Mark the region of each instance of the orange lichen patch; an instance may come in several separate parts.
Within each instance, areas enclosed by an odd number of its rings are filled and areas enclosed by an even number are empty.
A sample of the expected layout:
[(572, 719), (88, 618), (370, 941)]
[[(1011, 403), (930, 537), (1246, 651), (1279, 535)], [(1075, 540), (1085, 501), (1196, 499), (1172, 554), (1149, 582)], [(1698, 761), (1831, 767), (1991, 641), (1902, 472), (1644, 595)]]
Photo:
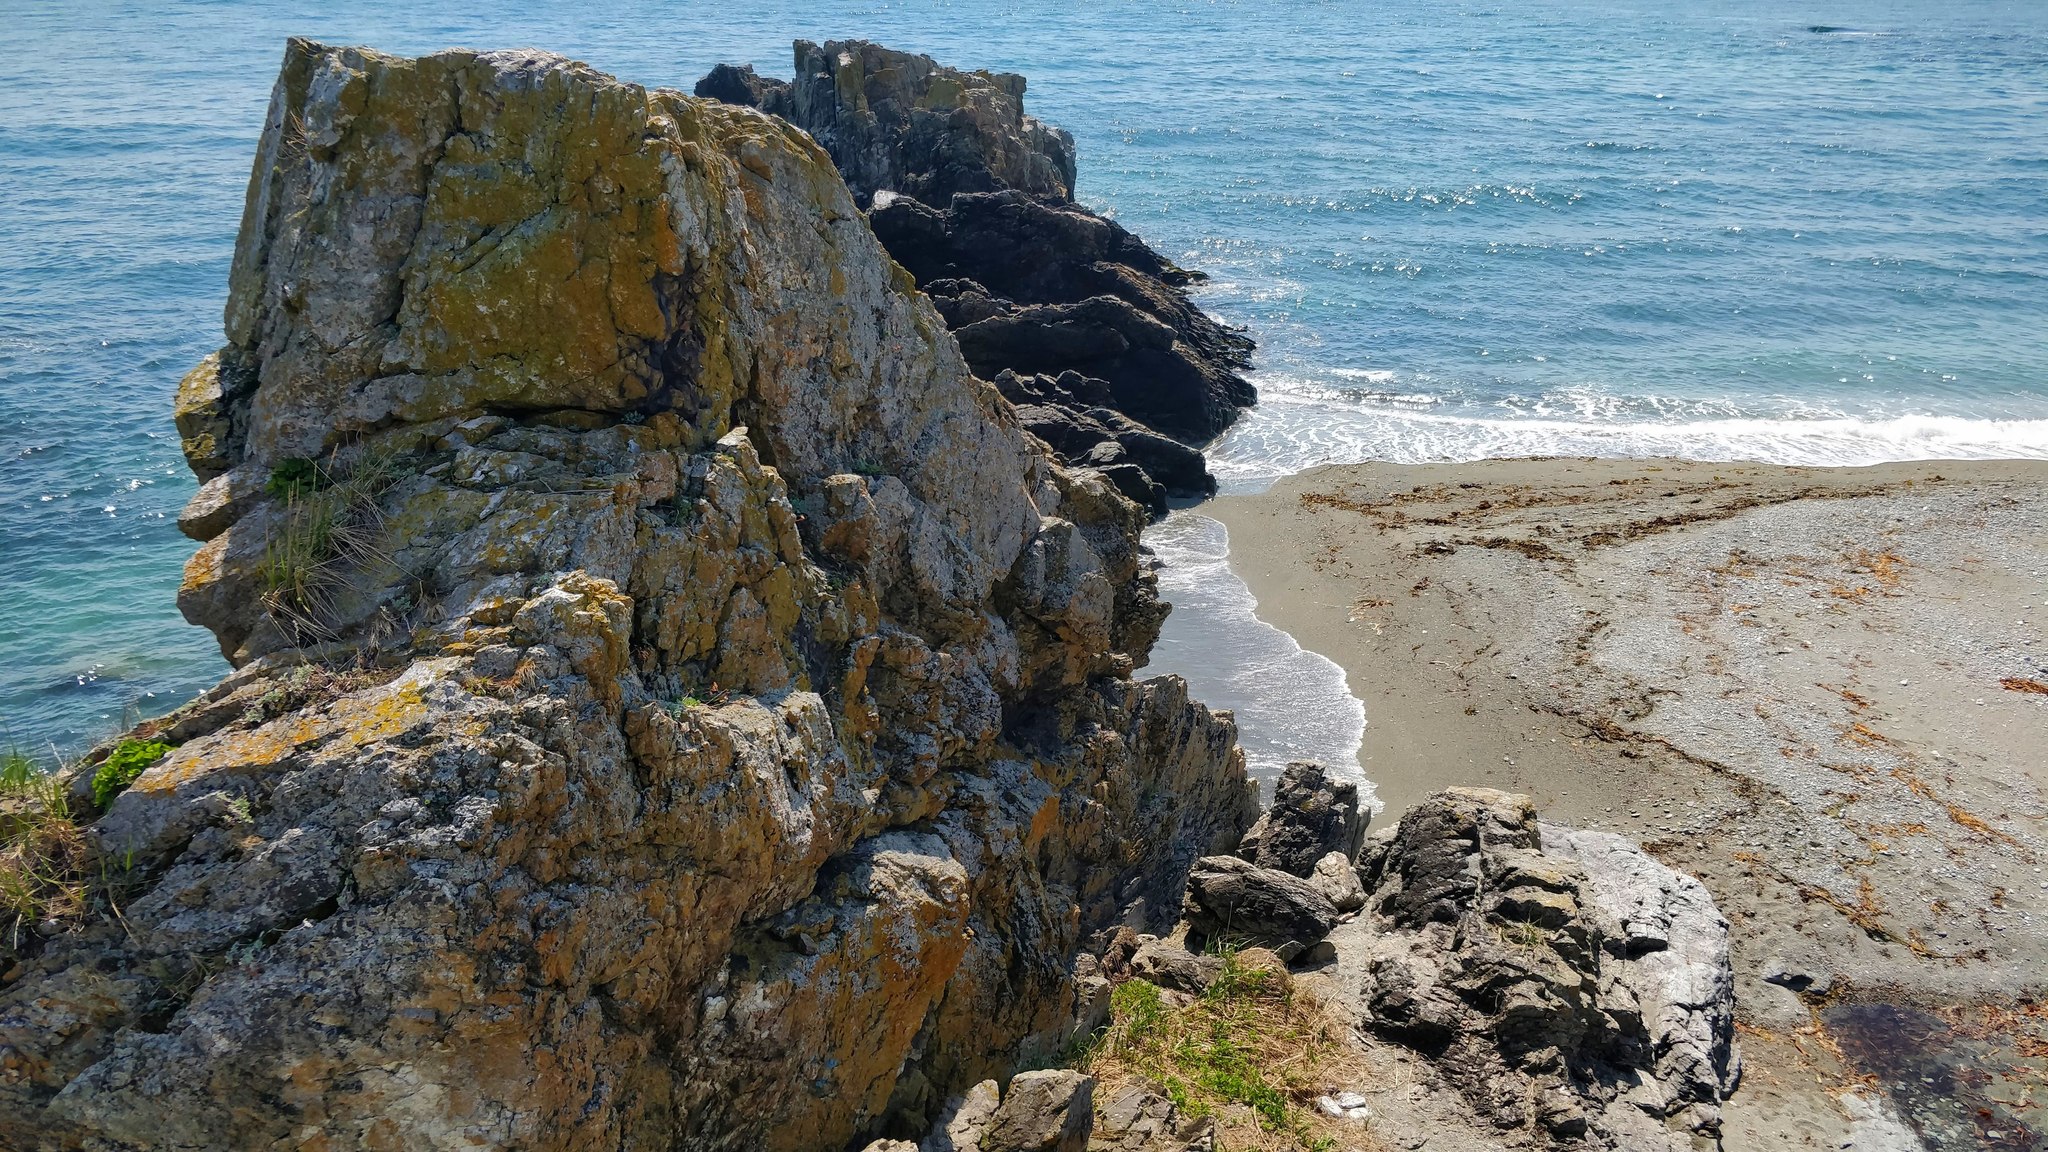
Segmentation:
[[(308, 709), (251, 730), (228, 730), (178, 749), (145, 771), (130, 787), (138, 792), (168, 794), (191, 782), (219, 774), (256, 774), (267, 771), (302, 748), (339, 740), (359, 746), (395, 737), (427, 721), (430, 711), (421, 691), (430, 678), (417, 669), (400, 680), (341, 698), (325, 709)], [(450, 719), (444, 726), (451, 735), (480, 733), (482, 724), (459, 724)]]
[(2007, 690), (2025, 693), (2048, 695), (2048, 684), (2036, 679), (2016, 677), (2007, 677), (2000, 680), (2001, 687)]
[(379, 694), (355, 707), (343, 706), (335, 710), (333, 721), (341, 730), (341, 735), (355, 745), (365, 745), (400, 735), (427, 719), (428, 711), (418, 684), (407, 684), (390, 692)]
[(291, 755), (298, 743), (285, 737), (280, 728), (267, 727), (253, 731), (228, 731), (213, 739), (195, 743), (176, 750), (141, 774), (128, 788), (132, 792), (170, 794), (189, 782), (222, 773), (245, 773), (265, 769)]

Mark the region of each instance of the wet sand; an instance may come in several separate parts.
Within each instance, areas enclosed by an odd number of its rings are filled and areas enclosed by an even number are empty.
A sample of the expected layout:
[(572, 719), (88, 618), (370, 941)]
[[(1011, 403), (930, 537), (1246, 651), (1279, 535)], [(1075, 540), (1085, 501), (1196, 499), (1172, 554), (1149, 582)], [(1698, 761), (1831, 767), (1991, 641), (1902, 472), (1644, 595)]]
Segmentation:
[(1727, 1148), (2048, 1148), (2048, 768), (2048, 462), (1938, 462), (1837, 469), (1552, 458), (1433, 466), (1348, 465), (1295, 475), (1261, 495), (1220, 499), (1202, 509), (1228, 526), (1232, 565), (1259, 600), (1258, 615), (1343, 667), (1369, 721), (1359, 760), (1393, 816), (1418, 797), (1450, 784), (1477, 784), (1530, 793), (1554, 821), (1626, 834), (1707, 883), (1733, 925), (1746, 1081), (1727, 1111)]

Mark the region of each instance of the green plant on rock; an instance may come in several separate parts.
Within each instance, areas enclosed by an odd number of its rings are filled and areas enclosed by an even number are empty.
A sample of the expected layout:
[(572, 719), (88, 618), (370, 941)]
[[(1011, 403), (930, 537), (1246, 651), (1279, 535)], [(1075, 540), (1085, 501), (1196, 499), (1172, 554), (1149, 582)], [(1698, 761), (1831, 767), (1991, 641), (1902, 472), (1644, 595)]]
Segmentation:
[(330, 615), (347, 567), (387, 559), (378, 549), (383, 523), (377, 499), (402, 477), (398, 452), (387, 447), (366, 452), (344, 471), (298, 458), (285, 460), (274, 469), (265, 489), (286, 503), (284, 513), (267, 542), (259, 570), (265, 606), (276, 617), (301, 632), (317, 636), (323, 631), (321, 621)]
[(1215, 1117), (1220, 1126), (1218, 1147), (1316, 1151), (1334, 1146), (1300, 1102), (1323, 1089), (1325, 1059), (1334, 1054), (1341, 1029), (1317, 1002), (1292, 995), (1285, 974), (1244, 962), (1234, 950), (1223, 950), (1221, 971), (1201, 995), (1183, 1005), (1170, 1000), (1158, 987), (1140, 978), (1127, 981), (1112, 991), (1110, 1024), (1080, 1063), (1107, 1086), (1134, 1079), (1159, 1084), (1183, 1114)]
[(1544, 926), (1536, 922), (1499, 917), (1492, 920), (1496, 937), (1504, 943), (1528, 950), (1544, 948), (1549, 943), (1549, 932)]
[(693, 693), (684, 695), (670, 707), (671, 714), (679, 718), (686, 713), (697, 709), (722, 707), (731, 701), (731, 694), (714, 681), (704, 690), (705, 695), (701, 697)]
[(273, 468), (265, 484), (265, 491), (275, 497), (288, 500), (326, 486), (326, 476), (314, 461), (304, 458), (287, 458)]
[(129, 738), (122, 741), (95, 772), (92, 783), (95, 804), (103, 810), (146, 769), (169, 753), (171, 746), (161, 741)]

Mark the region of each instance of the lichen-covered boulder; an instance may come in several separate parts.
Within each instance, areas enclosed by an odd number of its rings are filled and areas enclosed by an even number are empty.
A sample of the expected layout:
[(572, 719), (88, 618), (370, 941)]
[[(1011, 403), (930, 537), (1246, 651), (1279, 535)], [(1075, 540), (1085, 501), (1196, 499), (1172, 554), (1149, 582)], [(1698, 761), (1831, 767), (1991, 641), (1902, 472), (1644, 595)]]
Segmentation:
[(293, 40), (272, 97), (232, 269), (224, 347), (180, 387), (179, 431), (207, 487), (184, 524), (205, 542), (188, 567), (181, 606), (216, 634), (236, 670), (215, 690), (152, 728), (178, 746), (113, 800), (87, 834), (120, 887), (121, 918), (30, 933), (0, 989), (0, 1147), (831, 1149), (920, 1130), (948, 1097), (1064, 1047), (1092, 987), (1083, 945), (1119, 924), (1168, 925), (1193, 858), (1232, 847), (1256, 812), (1229, 720), (1192, 703), (1179, 680), (1133, 681), (1165, 613), (1138, 562), (1142, 513), (1099, 475), (1056, 467), (991, 388), (971, 375), (936, 313), (877, 243), (825, 153), (804, 133), (757, 112), (621, 83), (552, 54), (448, 52), (413, 60)]

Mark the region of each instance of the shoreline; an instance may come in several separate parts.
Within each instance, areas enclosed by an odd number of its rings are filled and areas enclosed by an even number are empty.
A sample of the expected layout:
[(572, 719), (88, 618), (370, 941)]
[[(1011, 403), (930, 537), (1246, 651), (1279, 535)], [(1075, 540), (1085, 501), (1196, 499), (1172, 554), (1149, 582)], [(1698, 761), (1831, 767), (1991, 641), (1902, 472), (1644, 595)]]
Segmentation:
[(1228, 528), (1232, 566), (1258, 601), (1257, 615), (1341, 666), (1368, 719), (1359, 763), (1388, 806), (1381, 826), (1428, 791), (1473, 784), (1526, 793), (1557, 823), (1622, 834), (1706, 883), (1734, 927), (1736, 978), (1752, 1082), (1729, 1103), (1728, 1148), (1838, 1146), (1862, 1124), (1850, 1090), (1858, 1075), (1891, 1085), (1889, 1106), (1940, 1147), (1974, 1119), (1903, 1085), (1927, 1064), (1986, 1063), (2018, 1078), (1993, 1081), (1979, 1103), (2020, 1130), (2044, 1130), (2042, 1108), (1998, 1093), (2048, 1070), (1992, 1035), (1975, 1051), (1960, 1034), (1898, 1059), (1857, 1049), (1858, 1010), (1969, 1012), (2039, 994), (2048, 978), (2048, 812), (2038, 751), (2048, 727), (2048, 700), (2023, 688), (2048, 677), (2037, 638), (2048, 613), (2048, 514), (2034, 498), (2048, 480), (2048, 462), (1936, 461), (1849, 468), (1558, 458), (1416, 466), (1336, 465), (1284, 478), (1262, 494), (1221, 497), (1201, 509)]
[(1336, 663), (1303, 647), (1291, 634), (1258, 618), (1255, 598), (1231, 567), (1225, 528), (1205, 513), (1206, 503), (1177, 508), (1145, 529), (1143, 540), (1156, 559), (1160, 595), (1173, 607), (1140, 675), (1179, 675), (1189, 682), (1191, 693), (1210, 707), (1233, 712), (1248, 771), (1268, 799), (1286, 764), (1300, 759), (1321, 762), (1358, 786), (1369, 811), (1379, 809), (1370, 781), (1360, 772), (1358, 752), (1366, 725), (1363, 707)]

